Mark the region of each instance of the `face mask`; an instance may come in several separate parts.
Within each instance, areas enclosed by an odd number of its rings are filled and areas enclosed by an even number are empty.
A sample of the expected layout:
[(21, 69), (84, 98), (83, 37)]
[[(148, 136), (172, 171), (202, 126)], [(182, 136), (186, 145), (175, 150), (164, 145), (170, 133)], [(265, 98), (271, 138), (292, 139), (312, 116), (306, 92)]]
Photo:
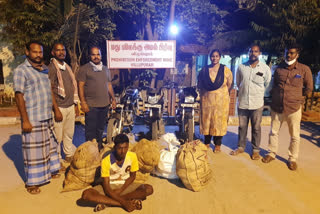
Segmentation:
[(97, 65), (90, 61), (90, 63), (93, 67), (93, 70), (96, 71), (101, 71), (103, 67), (103, 65), (101, 61), (98, 65)]
[(296, 58), (290, 61), (285, 60), (286, 64), (290, 66), (291, 65), (295, 63), (297, 59), (297, 56)]

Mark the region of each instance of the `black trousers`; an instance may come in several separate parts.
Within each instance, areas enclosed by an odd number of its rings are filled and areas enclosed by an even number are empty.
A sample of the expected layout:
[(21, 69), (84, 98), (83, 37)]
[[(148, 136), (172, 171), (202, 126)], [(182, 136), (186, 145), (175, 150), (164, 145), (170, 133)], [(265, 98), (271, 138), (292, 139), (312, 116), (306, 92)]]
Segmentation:
[[(223, 136), (213, 136), (214, 144), (220, 146), (222, 144), (222, 140)], [(206, 144), (210, 144), (212, 137), (211, 135), (205, 135), (205, 139), (204, 143)]]
[(107, 106), (105, 107), (91, 107), (89, 108), (89, 112), (85, 113), (85, 137), (86, 141), (96, 139), (100, 150), (102, 147), (102, 142), (103, 132), (104, 132), (107, 119), (108, 108)]

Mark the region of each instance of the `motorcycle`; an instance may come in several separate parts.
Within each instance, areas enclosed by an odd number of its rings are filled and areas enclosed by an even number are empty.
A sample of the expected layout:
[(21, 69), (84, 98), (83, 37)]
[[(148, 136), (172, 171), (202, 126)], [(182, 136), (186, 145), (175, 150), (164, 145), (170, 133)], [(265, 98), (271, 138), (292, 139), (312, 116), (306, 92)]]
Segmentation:
[(147, 88), (147, 99), (145, 103), (145, 108), (147, 108), (146, 112), (145, 113), (145, 121), (149, 126), (149, 130), (151, 130), (152, 140), (157, 140), (160, 136), (164, 134), (165, 132), (164, 122), (162, 118), (163, 111), (164, 97), (162, 89), (157, 89)]
[(113, 142), (114, 138), (114, 137), (123, 132), (124, 128), (127, 127), (130, 133), (133, 128), (133, 126), (136, 113), (138, 110), (138, 104), (139, 94), (138, 89), (137, 89), (130, 87), (125, 88), (121, 87), (119, 87), (114, 89), (115, 96), (116, 102), (116, 108), (111, 110), (111, 114), (108, 121), (107, 128), (107, 143), (109, 143)]
[(179, 102), (178, 107), (176, 111), (176, 120), (179, 125), (179, 134), (182, 136), (183, 140), (188, 142), (193, 140), (194, 138), (194, 132), (195, 128), (194, 123), (195, 113), (195, 109), (197, 105), (196, 99), (198, 95), (195, 87), (183, 87), (185, 88), (180, 88), (178, 95), (179, 99)]

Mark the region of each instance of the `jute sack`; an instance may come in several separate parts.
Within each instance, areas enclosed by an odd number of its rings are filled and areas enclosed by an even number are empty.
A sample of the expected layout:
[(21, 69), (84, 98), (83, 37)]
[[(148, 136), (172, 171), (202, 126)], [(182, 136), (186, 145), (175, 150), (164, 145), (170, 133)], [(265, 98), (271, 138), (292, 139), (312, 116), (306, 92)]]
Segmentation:
[(113, 150), (114, 144), (112, 143), (108, 143), (110, 144), (105, 145), (101, 151), (100, 150), (100, 155), (101, 161), (110, 154)]
[(101, 159), (99, 152), (97, 143), (94, 139), (93, 141), (88, 141), (79, 146), (76, 150), (71, 163), (64, 182), (63, 187), (63, 192), (82, 189), (90, 185), (94, 181), (97, 167), (101, 166), (100, 165)]
[(146, 139), (142, 139), (137, 143), (133, 146), (132, 151), (136, 153), (138, 159), (139, 165), (139, 170), (143, 173), (149, 173), (153, 171), (156, 165), (157, 166), (158, 165), (160, 158), (160, 151), (158, 143), (155, 141), (149, 141)]
[(135, 183), (139, 183), (143, 184), (147, 181), (150, 176), (150, 173), (144, 173), (140, 171), (137, 171), (136, 174), (136, 179), (134, 181)]
[(176, 171), (178, 176), (182, 181), (186, 188), (193, 191), (199, 191), (205, 187), (209, 182), (211, 178), (211, 171), (210, 167), (208, 163), (207, 152), (208, 148), (199, 140), (189, 142), (181, 146), (177, 153)]

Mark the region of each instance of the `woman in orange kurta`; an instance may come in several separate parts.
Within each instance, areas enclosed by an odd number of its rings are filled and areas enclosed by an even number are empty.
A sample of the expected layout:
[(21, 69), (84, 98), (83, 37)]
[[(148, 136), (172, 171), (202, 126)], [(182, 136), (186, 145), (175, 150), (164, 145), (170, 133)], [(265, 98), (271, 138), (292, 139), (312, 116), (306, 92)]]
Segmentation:
[(198, 78), (198, 87), (200, 91), (200, 133), (205, 136), (205, 143), (209, 148), (212, 137), (213, 136), (215, 147), (214, 152), (220, 152), (221, 150), (222, 137), (227, 133), (227, 126), (229, 111), (229, 92), (231, 88), (233, 78), (232, 73), (229, 68), (219, 63), (220, 62), (221, 54), (219, 50), (214, 50), (210, 52), (210, 59), (212, 64), (204, 67), (200, 72)]

